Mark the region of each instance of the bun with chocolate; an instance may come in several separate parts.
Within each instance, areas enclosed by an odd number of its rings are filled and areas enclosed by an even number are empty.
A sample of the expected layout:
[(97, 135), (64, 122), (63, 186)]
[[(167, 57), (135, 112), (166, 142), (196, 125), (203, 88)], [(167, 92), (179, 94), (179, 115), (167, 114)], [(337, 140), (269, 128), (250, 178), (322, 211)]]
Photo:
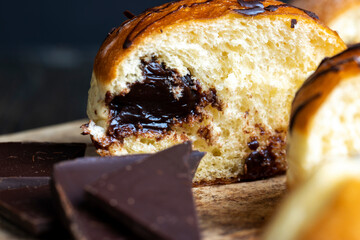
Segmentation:
[(294, 191), (286, 198), (265, 232), (262, 240), (326, 240), (352, 240), (359, 239), (360, 233), (360, 158), (349, 161), (344, 160), (341, 162), (333, 162), (323, 166), (300, 187)]
[(304, 83), (296, 95), (293, 102), (291, 115), (290, 128), (288, 138), (288, 161), (289, 169), (287, 173), (289, 186), (293, 186), (297, 185), (307, 179), (320, 165), (325, 164), (331, 161), (340, 161), (360, 154), (360, 53), (360, 44), (351, 47), (338, 55), (323, 61), (315, 72)]
[(360, 42), (360, 0), (298, 0), (294, 0), (290, 3), (295, 6), (315, 12), (319, 16), (320, 20), (326, 24), (332, 29), (338, 32), (341, 38), (348, 44), (352, 44)]
[(312, 13), (291, 7), (279, 1), (207, 0), (184, 0), (170, 3), (150, 9), (124, 23), (109, 34), (96, 56), (89, 95), (88, 108), (89, 124), (84, 126), (84, 133), (90, 133), (100, 155), (116, 155), (155, 152), (185, 141), (192, 141), (194, 149), (208, 152), (201, 162), (194, 179), (196, 183), (232, 182), (247, 179), (258, 179), (282, 173), (286, 170), (285, 153), (285, 143), (291, 102), (296, 90), (325, 56), (332, 56), (345, 48), (343, 41), (332, 31), (320, 23)]

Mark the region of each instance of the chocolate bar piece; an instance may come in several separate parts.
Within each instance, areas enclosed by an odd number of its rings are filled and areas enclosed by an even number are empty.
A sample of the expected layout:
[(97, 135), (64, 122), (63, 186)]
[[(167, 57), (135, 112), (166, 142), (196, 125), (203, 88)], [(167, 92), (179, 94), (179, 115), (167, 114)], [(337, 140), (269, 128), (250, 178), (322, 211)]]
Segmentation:
[(5, 218), (21, 227), (25, 230), (35, 235), (40, 235), (55, 229), (60, 225), (55, 223), (55, 212), (52, 205), (51, 193), (48, 184), (40, 186), (29, 186), (20, 188), (4, 190), (0, 191), (0, 212)]
[(23, 143), (19, 142), (7, 142), (5, 143), (0, 143), (0, 177), (41, 177), (43, 176), (50, 177), (51, 175), (53, 164), (65, 160), (72, 159), (84, 156), (86, 144), (80, 143), (48, 143), (26, 142)]
[(41, 235), (56, 229), (59, 224), (54, 224), (55, 220), (55, 212), (53, 211), (49, 183), (53, 165), (57, 162), (84, 156), (86, 144), (78, 143), (56, 143), (20, 142), (7, 142), (5, 143), (0, 143), (0, 215), (1, 215), (31, 233), (37, 235)]
[(20, 188), (31, 187), (38, 187), (40, 186), (49, 185), (50, 179), (50, 177), (9, 177), (5, 178), (0, 178), (0, 191), (3, 190), (7, 190)]
[(85, 204), (83, 187), (88, 184), (93, 182), (103, 174), (123, 167), (136, 161), (141, 161), (147, 155), (129, 155), (121, 157), (103, 157), (105, 158), (93, 157), (80, 159), (57, 164), (54, 167), (53, 180), (52, 182), (54, 190), (56, 203), (60, 206), (59, 210), (63, 220), (75, 239), (94, 240), (106, 239), (110, 240), (121, 239), (131, 239), (126, 229), (120, 227), (114, 228), (105, 222), (109, 221), (101, 219)]
[(196, 212), (191, 188), (192, 182), (189, 176), (189, 170), (187, 162), (191, 151), (191, 143), (187, 143), (178, 145), (150, 156), (137, 163), (125, 167), (108, 174), (104, 174), (101, 178), (94, 183), (86, 186), (87, 198), (96, 206), (102, 209), (133, 231), (137, 236), (147, 239), (172, 239), (177, 240), (200, 239)]
[[(135, 239), (129, 231), (118, 224), (114, 227), (110, 225), (111, 220), (104, 218), (101, 214), (97, 214), (93, 207), (89, 209), (85, 202), (83, 189), (85, 185), (89, 184), (95, 181), (102, 175), (127, 166), (136, 162), (139, 162), (151, 154), (143, 154), (139, 155), (131, 155), (116, 157), (105, 157), (101, 158), (97, 157), (84, 158), (56, 164), (54, 168), (53, 185), (56, 195), (56, 199), (62, 215), (65, 222), (75, 239), (93, 240), (108, 239), (106, 240), (123, 239)], [(199, 162), (204, 155), (202, 152), (195, 151), (191, 153), (191, 157), (189, 164), (192, 168), (192, 174), (194, 174)]]

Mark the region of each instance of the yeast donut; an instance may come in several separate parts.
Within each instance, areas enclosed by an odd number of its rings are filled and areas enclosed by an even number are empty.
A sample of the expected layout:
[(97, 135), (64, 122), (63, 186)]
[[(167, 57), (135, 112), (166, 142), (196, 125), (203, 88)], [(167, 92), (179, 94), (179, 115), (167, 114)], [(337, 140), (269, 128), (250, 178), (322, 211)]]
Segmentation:
[(338, 32), (341, 38), (348, 44), (354, 44), (360, 42), (360, 0), (297, 0), (293, 0), (290, 4), (315, 12), (319, 16), (320, 20), (326, 24), (332, 29)]
[(296, 186), (304, 181), (320, 166), (332, 161), (342, 161), (360, 154), (360, 66), (360, 45), (354, 45), (345, 51), (333, 57), (323, 61), (313, 75), (308, 78), (295, 96), (292, 108), (288, 140), (288, 152), (287, 152), (289, 168), (287, 174), (289, 186)]
[(267, 228), (262, 239), (265, 240), (334, 240), (340, 240), (344, 239), (351, 240), (359, 240), (360, 232), (360, 160), (358, 157), (353, 159), (344, 159), (340, 162), (332, 162), (319, 168), (314, 174), (309, 177), (305, 183), (290, 193), (280, 205), (280, 207)]
[(343, 41), (331, 30), (318, 21), (313, 13), (291, 7), (278, 1), (190, 0), (173, 2), (150, 9), (124, 23), (109, 34), (96, 56), (89, 94), (88, 107), (89, 124), (84, 126), (84, 132), (90, 134), (100, 155), (116, 155), (155, 152), (185, 141), (192, 140), (194, 149), (207, 152), (198, 169), (194, 181), (199, 184), (206, 183), (232, 182), (247, 179), (258, 179), (282, 173), (286, 170), (285, 145), (291, 102), (296, 90), (325, 56), (332, 56), (345, 48)]

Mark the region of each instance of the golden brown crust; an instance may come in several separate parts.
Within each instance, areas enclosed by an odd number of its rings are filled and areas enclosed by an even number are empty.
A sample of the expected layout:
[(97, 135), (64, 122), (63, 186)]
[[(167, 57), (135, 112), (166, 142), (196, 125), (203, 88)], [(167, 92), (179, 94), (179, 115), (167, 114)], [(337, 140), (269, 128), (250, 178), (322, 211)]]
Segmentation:
[(360, 207), (358, 203), (360, 199), (360, 181), (356, 179), (351, 179), (342, 184), (341, 188), (333, 194), (333, 197), (325, 208), (314, 221), (314, 224), (304, 231), (298, 239), (309, 240), (318, 240), (349, 239), (354, 239), (355, 236), (359, 236), (360, 232), (360, 218), (359, 220)]
[(290, 123), (290, 131), (296, 130), (306, 132), (312, 117), (314, 115), (321, 105), (331, 93), (334, 88), (342, 81), (346, 80), (353, 76), (360, 74), (360, 44), (358, 44), (350, 47), (343, 52), (331, 58), (325, 58), (318, 68), (304, 83), (297, 93), (293, 102)]
[(360, 5), (360, 1), (358, 0), (293, 0), (295, 1), (291, 1), (291, 4), (298, 7), (312, 11), (318, 15), (321, 21), (322, 21), (326, 24), (329, 24), (332, 20), (336, 18), (344, 12), (356, 6)]
[[(299, 18), (307, 19), (318, 24), (320, 23), (312, 13), (295, 8), (278, 1), (272, 0), (257, 1), (239, 0), (183, 0), (165, 4), (161, 6), (149, 9), (141, 14), (125, 22), (119, 27), (113, 30), (105, 40), (100, 49), (96, 57), (94, 65), (94, 72), (98, 82), (105, 85), (112, 81), (116, 76), (116, 69), (121, 60), (125, 58), (130, 52), (134, 46), (146, 38), (152, 35), (161, 33), (165, 28), (186, 22), (193, 21), (201, 21), (218, 18), (228, 15), (235, 16), (241, 18), (260, 18), (265, 16), (272, 15), (288, 18), (292, 16)], [(264, 5), (258, 8), (257, 4)], [(319, 25), (327, 29), (323, 24)], [(249, 14), (254, 12), (258, 14)]]

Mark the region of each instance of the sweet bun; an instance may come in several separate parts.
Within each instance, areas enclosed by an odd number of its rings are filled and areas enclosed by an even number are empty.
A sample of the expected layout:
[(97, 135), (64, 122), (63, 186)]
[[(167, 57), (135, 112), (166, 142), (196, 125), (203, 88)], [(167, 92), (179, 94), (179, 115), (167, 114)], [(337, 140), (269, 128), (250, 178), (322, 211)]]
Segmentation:
[(297, 0), (293, 0), (291, 3), (292, 5), (306, 9), (315, 12), (319, 16), (320, 20), (326, 24), (332, 29), (338, 32), (341, 38), (348, 44), (352, 44), (360, 42), (360, 0)]
[(318, 21), (313, 13), (291, 7), (279, 1), (193, 0), (182, 0), (173, 2), (150, 9), (126, 22), (109, 34), (96, 56), (89, 94), (87, 113), (91, 121), (84, 128), (84, 132), (90, 134), (100, 155), (116, 155), (155, 152), (188, 140), (192, 140), (194, 149), (208, 152), (200, 164), (194, 179), (196, 183), (232, 182), (247, 179), (265, 178), (286, 171), (285, 152), (285, 143), (291, 103), (296, 90), (325, 56), (331, 56), (345, 49), (345, 45), (338, 35)]
[(320, 165), (325, 164), (331, 161), (342, 161), (350, 157), (357, 156), (360, 152), (360, 65), (360, 44), (351, 47), (338, 55), (323, 61), (318, 68), (304, 83), (297, 93), (294, 99), (291, 112), (291, 117), (288, 138), (288, 148), (287, 155), (289, 168), (287, 174), (289, 186), (296, 186), (308, 178)]
[(341, 162), (332, 162), (323, 166), (315, 173), (301, 186), (293, 191), (286, 197), (264, 233), (263, 240), (328, 240), (352, 240), (359, 239), (360, 233), (360, 158), (350, 160), (345, 159)]

